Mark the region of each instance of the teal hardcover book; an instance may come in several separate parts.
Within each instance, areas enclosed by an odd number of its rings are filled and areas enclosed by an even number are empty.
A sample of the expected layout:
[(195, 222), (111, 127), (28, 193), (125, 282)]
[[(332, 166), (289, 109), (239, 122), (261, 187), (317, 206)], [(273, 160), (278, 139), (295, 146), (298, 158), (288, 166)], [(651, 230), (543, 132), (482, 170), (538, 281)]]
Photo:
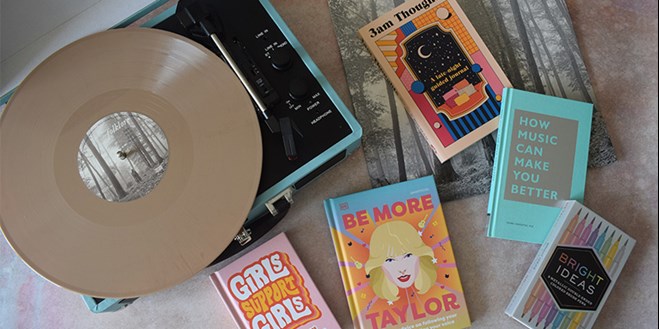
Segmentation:
[(592, 104), (533, 93), (509, 88), (505, 88), (503, 94), (502, 105), (488, 208), (489, 223), (488, 236), (493, 237), (541, 244), (549, 232), (560, 212), (559, 200), (583, 200), (586, 174), (593, 108)]

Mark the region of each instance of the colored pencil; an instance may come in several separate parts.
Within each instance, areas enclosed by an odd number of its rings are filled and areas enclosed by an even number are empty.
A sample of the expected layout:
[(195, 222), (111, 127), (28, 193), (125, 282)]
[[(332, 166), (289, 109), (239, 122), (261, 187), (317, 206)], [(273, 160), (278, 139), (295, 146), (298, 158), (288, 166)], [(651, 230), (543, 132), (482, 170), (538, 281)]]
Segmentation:
[(599, 251), (601, 248), (603, 244), (606, 237), (606, 234), (608, 230), (608, 226), (607, 226), (602, 234), (598, 236), (598, 237), (593, 247), (595, 250)]
[(523, 309), (522, 316), (523, 317), (525, 316), (534, 304), (536, 300), (537, 300), (542, 288), (543, 288), (542, 281), (538, 280), (527, 300), (527, 301)]
[(604, 259), (604, 264), (605, 268), (609, 269), (612, 265), (613, 259), (617, 253), (619, 246), (620, 241), (622, 237), (622, 235), (620, 235), (616, 241), (607, 253), (605, 258)]
[(563, 321), (566, 314), (565, 312), (558, 312), (553, 322), (552, 323), (552, 329), (558, 329)]
[(592, 231), (589, 238), (588, 239), (587, 245), (592, 246), (594, 246), (595, 243), (599, 233), (600, 227), (601, 229), (602, 222), (600, 222), (596, 228), (596, 229)]
[(544, 298), (541, 298), (542, 303), (542, 307), (540, 313), (536, 322), (536, 327), (538, 327), (541, 322), (545, 319), (549, 312), (553, 303), (551, 300), (551, 297), (549, 293), (547, 293), (549, 292), (545, 293)]
[(561, 237), (559, 244), (566, 244), (569, 237), (571, 237), (577, 224), (579, 216), (581, 212), (580, 208), (579, 211), (573, 217), (568, 225), (568, 226)]
[(550, 310), (545, 320), (545, 324), (544, 327), (545, 329), (553, 323), (558, 313), (558, 309), (554, 304), (552, 300), (551, 300), (548, 302), (552, 305), (551, 306)]

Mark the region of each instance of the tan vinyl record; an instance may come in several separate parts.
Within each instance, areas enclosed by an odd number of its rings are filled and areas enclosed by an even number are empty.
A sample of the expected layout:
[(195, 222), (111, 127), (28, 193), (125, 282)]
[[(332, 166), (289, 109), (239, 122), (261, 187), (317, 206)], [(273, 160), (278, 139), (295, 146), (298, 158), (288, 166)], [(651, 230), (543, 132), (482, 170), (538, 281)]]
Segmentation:
[[(141, 296), (182, 282), (204, 268), (224, 250), (241, 227), (253, 203), (260, 178), (262, 154), (259, 125), (250, 99), (239, 81), (221, 60), (202, 46), (172, 33), (150, 29), (123, 29), (98, 33), (70, 44), (47, 59), (30, 74), (16, 91), (0, 119), (0, 225), (11, 246), (31, 268), (55, 284), (82, 294), (98, 297), (121, 298)], [(88, 139), (97, 143), (98, 136), (114, 136), (118, 141), (96, 144), (90, 154), (107, 156), (115, 153), (114, 144), (131, 149), (121, 158), (91, 159), (80, 151)], [(149, 192), (127, 202), (131, 187), (154, 176), (158, 174), (159, 183)], [(116, 121), (101, 124), (97, 135), (85, 137), (95, 123), (109, 117)], [(107, 172), (108, 164), (130, 169), (131, 174)], [(105, 197), (116, 195), (118, 200), (108, 201), (98, 196), (85, 184), (90, 184)], [(159, 126), (165, 138), (154, 133)], [(128, 125), (141, 131), (125, 131)]]

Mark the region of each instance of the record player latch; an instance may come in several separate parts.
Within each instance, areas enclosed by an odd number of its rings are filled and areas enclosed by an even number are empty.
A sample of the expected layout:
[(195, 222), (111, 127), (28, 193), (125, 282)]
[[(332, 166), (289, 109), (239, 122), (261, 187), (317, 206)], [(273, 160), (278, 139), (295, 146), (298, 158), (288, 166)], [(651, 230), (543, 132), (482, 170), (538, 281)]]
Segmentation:
[(279, 212), (277, 205), (281, 202), (286, 202), (289, 204), (293, 204), (293, 197), (294, 187), (290, 186), (265, 203), (266, 207), (272, 215), (272, 216), (276, 216)]

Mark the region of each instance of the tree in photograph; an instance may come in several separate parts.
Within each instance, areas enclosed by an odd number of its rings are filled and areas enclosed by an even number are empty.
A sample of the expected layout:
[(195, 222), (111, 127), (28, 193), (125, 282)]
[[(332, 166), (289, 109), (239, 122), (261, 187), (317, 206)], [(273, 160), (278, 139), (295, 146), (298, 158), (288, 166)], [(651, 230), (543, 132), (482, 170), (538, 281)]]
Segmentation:
[(83, 161), (79, 163), (80, 167), (79, 168), (81, 171), (86, 168), (88, 170), (89, 174), (91, 177), (101, 197), (102, 198), (106, 200), (108, 199), (105, 195), (102, 187), (99, 183), (98, 179), (97, 179), (93, 169), (89, 162), (82, 152), (79, 151), (79, 156)]
[(85, 143), (89, 149), (92, 153), (94, 157), (101, 167), (105, 175), (109, 180), (119, 200), (127, 195), (126, 191), (123, 188), (114, 174), (111, 169), (100, 154), (98, 150), (95, 146), (91, 141), (89, 136), (85, 135), (84, 139)]
[[(336, 29), (337, 38), (344, 58), (345, 70), (352, 98), (352, 103), (360, 107), (354, 109), (364, 132), (363, 141), (365, 154), (375, 165), (369, 163), (369, 168), (377, 172), (377, 177), (385, 177), (384, 165), (390, 161), (379, 156), (380, 149), (388, 149), (392, 133), (392, 128), (382, 125), (382, 116), (389, 116), (387, 104), (371, 96), (371, 89), (377, 88), (386, 83), (385, 77), (369, 51), (359, 37), (354, 32), (371, 21), (369, 5), (367, 0), (356, 2), (341, 0), (335, 0), (329, 3), (332, 7), (333, 19), (340, 28)], [(377, 186), (384, 184), (379, 180), (374, 180), (372, 185)]]
[[(406, 181), (407, 179), (404, 155), (402, 148), (401, 135), (398, 117), (398, 109), (395, 100), (393, 88), (390, 83), (386, 83), (386, 88), (388, 103), (391, 113), (392, 130), (393, 134), (396, 157), (397, 161), (399, 181)], [(370, 15), (372, 21), (378, 17), (376, 0), (370, 0)], [(396, 7), (397, 2), (403, 2), (399, 0), (394, 0), (394, 4)]]
[(138, 138), (131, 129), (124, 129), (123, 131), (130, 142), (133, 146), (135, 150), (130, 150), (128, 156), (133, 153), (137, 153), (143, 161), (148, 168), (154, 168), (157, 164), (153, 162), (153, 159), (149, 156), (147, 151), (145, 150), (143, 145)]
[[(137, 130), (144, 141), (146, 145), (146, 150), (148, 155), (155, 157), (155, 163), (158, 164), (162, 163), (164, 160), (160, 155), (157, 150), (154, 146), (149, 137), (144, 131), (140, 123), (136, 120), (134, 114), (128, 111), (128, 115)], [(153, 152), (149, 152), (150, 149)]]
[[(572, 73), (574, 74), (577, 87), (582, 95), (584, 100), (592, 103), (591, 97), (580, 73), (581, 72), (574, 55), (574, 46), (576, 49), (576, 45), (571, 45), (575, 42), (570, 42), (567, 37), (561, 26), (553, 15), (551, 9), (546, 1), (539, 1), (543, 6), (547, 17), (554, 27), (559, 36), (568, 58), (569, 63), (572, 69)], [(563, 10), (562, 6), (565, 5), (557, 3), (559, 10)]]
[(496, 142), (492, 134), (488, 134), (488, 135), (484, 137), (481, 141), (483, 148), (484, 154), (490, 167), (493, 166), (494, 162), (494, 155), (496, 147)]
[(417, 148), (419, 156), (422, 162), (426, 173), (431, 175), (433, 172), (432, 166), (428, 158), (436, 156), (432, 152), (429, 154), (425, 152), (423, 145), (428, 143), (422, 139), (419, 132), (419, 128), (409, 113), (406, 110), (407, 117), (411, 127), (411, 129), (415, 144)]
[(539, 74), (538, 68), (533, 55), (527, 32), (520, 9), (518, 0), (510, 0), (510, 2), (512, 13), (522, 46), (529, 68), (528, 72), (530, 75), (534, 90), (539, 93), (544, 93), (543, 84)]
[[(118, 177), (123, 183), (124, 187), (128, 185), (128, 182), (124, 176), (123, 177), (122, 171), (117, 163), (114, 159), (114, 158), (118, 156), (115, 154), (111, 154), (104, 143), (100, 143), (96, 140), (90, 140), (96, 145), (100, 145), (102, 148), (105, 155), (104, 159), (108, 159), (112, 166), (112, 167), (117, 168), (116, 173)], [(92, 137), (94, 136), (89, 136)]]
[(498, 47), (502, 52), (504, 60), (503, 65), (506, 69), (506, 73), (513, 84), (514, 85), (523, 85), (523, 81), (515, 55), (514, 48), (505, 27), (505, 21), (503, 18), (498, 0), (489, 0), (492, 7), (492, 15), (494, 18), (496, 24), (492, 24), (496, 29), (503, 47)]
[(553, 94), (564, 98), (566, 97), (566, 93), (560, 77), (560, 72), (558, 71), (554, 61), (552, 52), (550, 51), (544, 34), (533, 14), (534, 12), (529, 4), (529, 0), (525, 0), (526, 6), (528, 10), (531, 23), (534, 25), (536, 31), (540, 38), (540, 42), (545, 53), (548, 59), (549, 65), (550, 70), (553, 72), (554, 80), (556, 83), (560, 92), (560, 95)]
[(168, 152), (168, 148), (162, 140), (163, 135), (156, 132), (151, 124), (149, 124), (141, 115), (137, 118), (141, 124), (145, 127), (147, 132), (152, 139), (154, 141), (155, 141), (154, 145), (158, 145), (160, 149), (163, 153), (163, 156), (166, 156)]
[(539, 63), (539, 71), (542, 75), (543, 79), (543, 89), (546, 85), (546, 87), (551, 95), (556, 95), (555, 91), (551, 82), (551, 80), (548, 74), (548, 71), (545, 65), (540, 49), (538, 45), (536, 36), (533, 28), (528, 28), (530, 29), (526, 30), (530, 32), (532, 48), (533, 52), (538, 55), (534, 58), (538, 59), (536, 63)]

